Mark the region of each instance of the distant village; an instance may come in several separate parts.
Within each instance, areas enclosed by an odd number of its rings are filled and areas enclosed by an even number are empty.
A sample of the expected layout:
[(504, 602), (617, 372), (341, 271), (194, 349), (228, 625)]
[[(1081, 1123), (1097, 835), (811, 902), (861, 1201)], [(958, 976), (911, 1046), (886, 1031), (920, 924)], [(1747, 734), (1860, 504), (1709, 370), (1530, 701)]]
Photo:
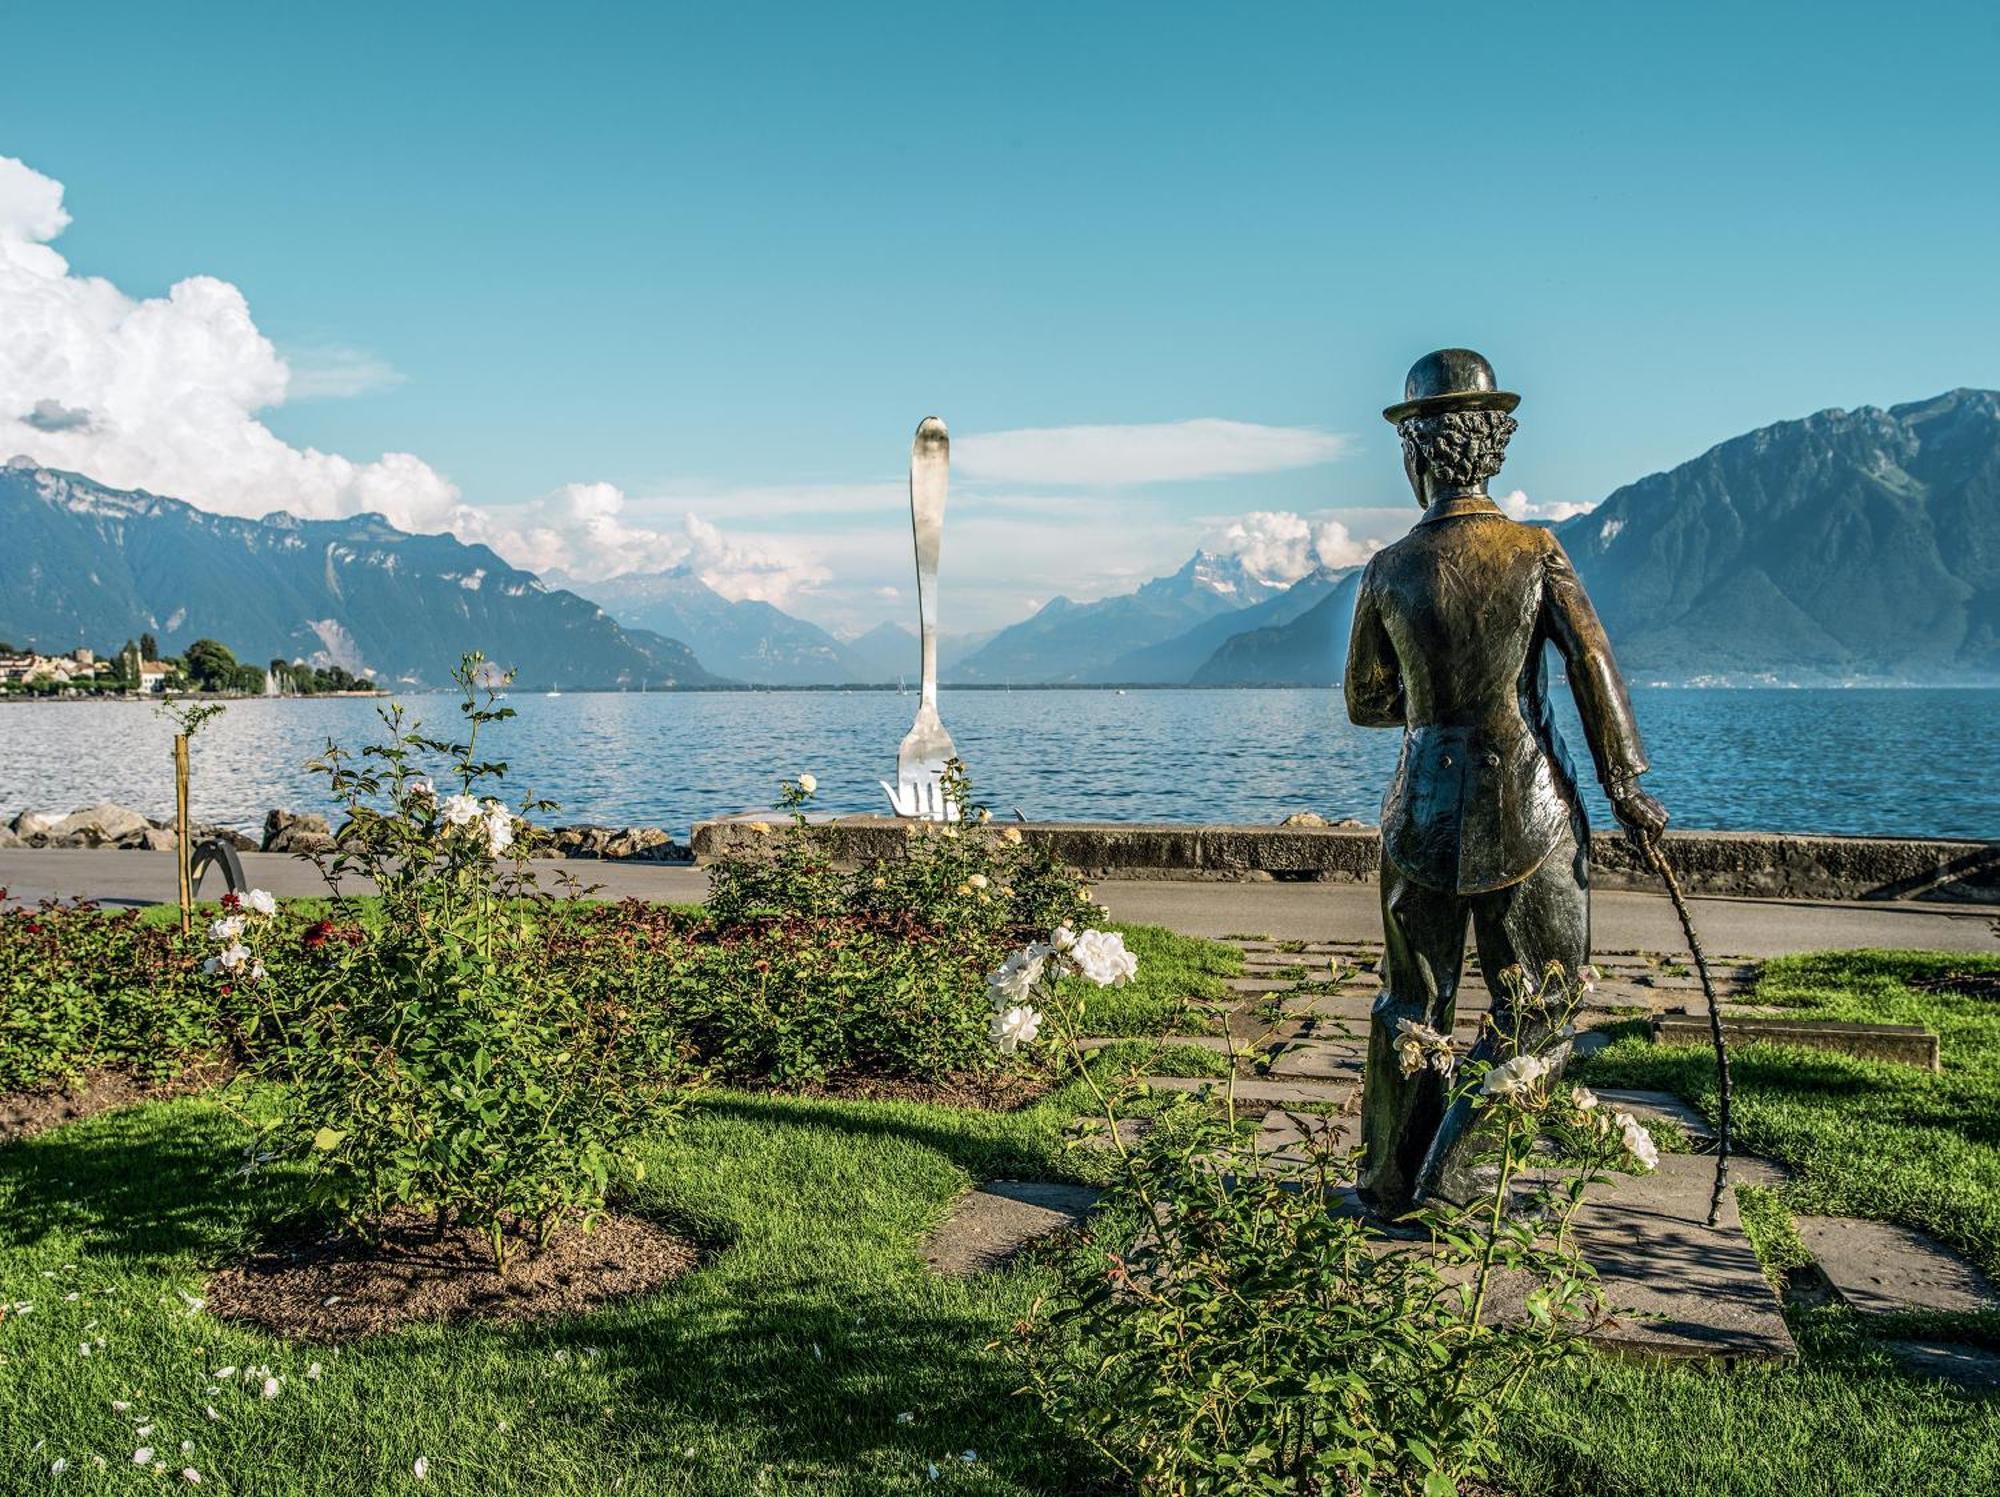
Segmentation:
[(79, 647), (65, 654), (47, 655), (0, 642), (0, 697), (145, 697), (181, 693), (227, 696), (377, 695), (379, 689), (369, 675), (355, 675), (340, 667), (274, 659), (264, 666), (239, 661), (230, 647), (211, 639), (197, 639), (178, 656), (160, 657), (154, 635), (144, 634), (111, 654), (100, 654), (90, 647)]

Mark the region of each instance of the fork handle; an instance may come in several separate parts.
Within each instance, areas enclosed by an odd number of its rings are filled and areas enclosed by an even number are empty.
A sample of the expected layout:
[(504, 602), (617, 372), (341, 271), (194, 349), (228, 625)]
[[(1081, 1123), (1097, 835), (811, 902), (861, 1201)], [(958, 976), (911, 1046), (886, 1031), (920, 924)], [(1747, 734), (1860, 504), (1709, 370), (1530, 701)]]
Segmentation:
[(937, 579), (941, 554), (941, 535), (948, 490), (949, 440), (945, 425), (938, 417), (928, 417), (920, 424), (913, 442), (910, 473), (910, 492), (920, 618), (921, 667), (921, 703), (934, 708), (937, 692)]

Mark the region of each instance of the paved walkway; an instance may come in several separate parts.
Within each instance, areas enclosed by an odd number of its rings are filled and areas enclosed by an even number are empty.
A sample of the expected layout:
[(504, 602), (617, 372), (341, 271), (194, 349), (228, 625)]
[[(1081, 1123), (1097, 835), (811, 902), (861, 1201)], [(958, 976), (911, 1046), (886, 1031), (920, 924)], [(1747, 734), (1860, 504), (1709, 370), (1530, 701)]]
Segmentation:
[[(1712, 955), (1757, 958), (1810, 949), (1873, 947), (2000, 952), (2000, 908), (1952, 904), (1862, 903), (1704, 898), (1693, 901), (1705, 944)], [(1095, 885), (1098, 896), (1116, 917), (1207, 936), (1262, 936), (1274, 939), (1380, 942), (1378, 894), (1373, 884), (1108, 880)], [(111, 903), (142, 904), (171, 901), (175, 886), (173, 854), (112, 850), (0, 850), (0, 884), (14, 900), (34, 901), (49, 895), (88, 895)], [(1664, 895), (1605, 890), (1594, 897), (1595, 942), (1599, 951), (1679, 952), (1682, 938)], [(536, 866), (564, 870), (607, 896), (697, 903), (706, 890), (705, 874), (688, 866), (553, 860)], [(325, 892), (312, 865), (287, 855), (245, 854), (246, 874), (254, 884), (285, 896)], [(220, 884), (211, 874), (211, 895)]]

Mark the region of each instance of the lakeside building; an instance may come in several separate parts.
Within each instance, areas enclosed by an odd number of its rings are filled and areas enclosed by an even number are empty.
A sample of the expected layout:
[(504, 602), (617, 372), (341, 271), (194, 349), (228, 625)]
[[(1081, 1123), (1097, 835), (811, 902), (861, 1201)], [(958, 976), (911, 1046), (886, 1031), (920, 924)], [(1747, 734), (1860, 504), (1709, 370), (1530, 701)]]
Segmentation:
[(45, 681), (60, 685), (67, 685), (93, 679), (99, 674), (113, 669), (112, 662), (98, 660), (90, 648), (80, 647), (66, 655), (52, 656), (30, 653), (0, 656), (0, 682), (27, 683)]

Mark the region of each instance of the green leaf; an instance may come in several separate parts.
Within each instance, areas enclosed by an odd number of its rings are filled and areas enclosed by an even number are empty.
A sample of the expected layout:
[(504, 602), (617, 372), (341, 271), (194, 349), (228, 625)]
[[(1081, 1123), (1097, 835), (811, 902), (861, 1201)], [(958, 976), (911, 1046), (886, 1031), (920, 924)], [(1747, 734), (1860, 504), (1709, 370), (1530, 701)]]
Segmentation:
[(313, 1148), (320, 1152), (330, 1152), (339, 1147), (347, 1136), (346, 1132), (322, 1125), (315, 1134), (313, 1140)]

